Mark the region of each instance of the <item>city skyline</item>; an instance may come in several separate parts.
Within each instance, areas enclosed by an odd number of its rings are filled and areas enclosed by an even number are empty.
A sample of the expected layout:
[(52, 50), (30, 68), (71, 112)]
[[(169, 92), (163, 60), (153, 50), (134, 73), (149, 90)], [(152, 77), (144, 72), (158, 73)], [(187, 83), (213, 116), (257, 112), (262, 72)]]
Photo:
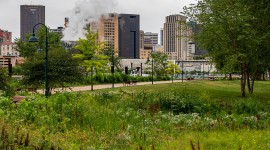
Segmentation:
[[(9, 31), (13, 33), (13, 37), (19, 37), (20, 29), (20, 5), (30, 4), (37, 5), (44, 5), (46, 10), (46, 19), (45, 24), (51, 28), (56, 28), (60, 26), (64, 26), (64, 18), (69, 17), (77, 10), (74, 8), (84, 4), (91, 5), (87, 9), (92, 7), (95, 9), (101, 5), (99, 1), (97, 0), (97, 4), (93, 4), (94, 0), (71, 0), (67, 2), (63, 0), (54, 1), (50, 0), (45, 1), (39, 0), (30, 1), (28, 0), (23, 0), (19, 2), (15, 0), (3, 1), (5, 0), (0, 0), (0, 8), (2, 12), (6, 12), (0, 14), (0, 28)], [(150, 0), (146, 1), (140, 0), (103, 0), (106, 6), (104, 6), (104, 10), (109, 11), (103, 13), (108, 13), (113, 12), (120, 13), (139, 14), (141, 19), (140, 24), (141, 28), (139, 29), (149, 32), (159, 33), (161, 27), (162, 29), (165, 21), (165, 17), (172, 14), (178, 14), (184, 9), (181, 9), (185, 6), (195, 2), (195, 0), (188, 0), (184, 1), (176, 0)], [(87, 12), (92, 13), (88, 9)]]

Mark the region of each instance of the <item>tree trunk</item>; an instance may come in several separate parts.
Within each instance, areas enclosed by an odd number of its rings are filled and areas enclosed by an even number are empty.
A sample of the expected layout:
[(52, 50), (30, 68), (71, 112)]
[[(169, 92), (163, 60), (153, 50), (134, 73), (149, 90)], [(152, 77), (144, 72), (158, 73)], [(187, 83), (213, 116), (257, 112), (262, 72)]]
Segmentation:
[(245, 89), (246, 83), (246, 79), (245, 71), (244, 67), (245, 69), (244, 64), (241, 64), (241, 94), (244, 98), (246, 96)]
[(229, 80), (232, 80), (232, 73), (229, 73)]
[(263, 81), (265, 81), (266, 80), (265, 75), (266, 77), (266, 73), (263, 73)]
[(246, 74), (246, 80), (249, 93), (250, 93), (251, 88), (250, 83), (250, 79), (249, 72), (244, 73)]
[(251, 94), (253, 94), (254, 89), (255, 77), (252, 78), (251, 90)]
[(255, 80), (262, 80), (262, 74), (260, 72), (256, 72), (255, 78), (257, 79)]
[(91, 66), (91, 91), (93, 91), (93, 66)]

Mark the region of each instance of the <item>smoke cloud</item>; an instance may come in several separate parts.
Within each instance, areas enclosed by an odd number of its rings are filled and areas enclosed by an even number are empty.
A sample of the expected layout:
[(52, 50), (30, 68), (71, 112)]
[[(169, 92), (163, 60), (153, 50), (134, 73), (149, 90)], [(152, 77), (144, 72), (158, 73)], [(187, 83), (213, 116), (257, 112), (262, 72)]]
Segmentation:
[(75, 8), (74, 8), (71, 16), (66, 16), (69, 18), (69, 22), (68, 26), (64, 31), (63, 33), (64, 35), (62, 40), (67, 41), (75, 41), (79, 39), (84, 37), (85, 31), (84, 29), (86, 25), (93, 21), (98, 21), (99, 17), (115, 11), (116, 7), (118, 4), (116, 0), (81, 0), (76, 3), (76, 4)]

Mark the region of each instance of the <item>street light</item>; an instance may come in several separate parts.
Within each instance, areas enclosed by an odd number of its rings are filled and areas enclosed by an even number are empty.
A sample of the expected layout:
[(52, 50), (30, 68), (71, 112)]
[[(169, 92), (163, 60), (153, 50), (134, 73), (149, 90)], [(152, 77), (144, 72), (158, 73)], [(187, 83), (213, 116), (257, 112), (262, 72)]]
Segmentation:
[[(152, 69), (151, 75), (152, 79), (151, 78), (152, 82), (153, 85), (153, 83), (153, 58), (151, 62), (152, 64), (151, 70)], [(147, 62), (150, 62), (149, 56), (147, 59)]]
[(34, 25), (32, 35), (29, 39), (29, 42), (38, 42), (38, 38), (35, 35), (35, 27), (38, 25), (43, 25), (46, 29), (46, 42), (45, 40), (46, 44), (45, 51), (46, 52), (45, 57), (45, 94), (46, 98), (48, 98), (49, 92), (48, 76), (48, 29), (46, 25), (42, 23), (38, 23)]
[(182, 62), (182, 72), (181, 70), (182, 81), (183, 83), (183, 69), (184, 71), (183, 66), (183, 59)]
[(114, 52), (112, 52), (111, 56), (112, 54), (112, 63), (111, 68), (112, 78), (113, 76), (112, 81), (112, 88), (114, 88), (114, 81), (115, 83), (114, 78), (115, 78), (114, 73), (115, 60), (114, 59)]

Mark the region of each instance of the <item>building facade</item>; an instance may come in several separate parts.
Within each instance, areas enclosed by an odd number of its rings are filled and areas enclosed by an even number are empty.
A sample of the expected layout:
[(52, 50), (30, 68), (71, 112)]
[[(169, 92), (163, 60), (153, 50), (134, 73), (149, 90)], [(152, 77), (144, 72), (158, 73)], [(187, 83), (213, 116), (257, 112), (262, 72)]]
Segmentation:
[(120, 58), (131, 59), (139, 59), (140, 57), (140, 16), (135, 14), (119, 14), (118, 18), (119, 34), (119, 56)]
[(144, 34), (144, 44), (147, 45), (151, 45), (153, 48), (153, 46), (158, 44), (158, 33), (146, 32)]
[(16, 65), (18, 60), (19, 60), (19, 53), (20, 52), (16, 51), (16, 45), (13, 41), (12, 43), (12, 32), (11, 32), (4, 30), (0, 29), (0, 67), (9, 67), (7, 66), (11, 65), (11, 67)]
[(146, 53), (145, 49), (144, 51), (144, 31), (142, 30), (140, 30), (140, 44), (139, 42), (140, 46), (140, 59), (147, 59), (148, 55), (148, 53)]
[(163, 39), (164, 35), (164, 32), (162, 31), (164, 31), (162, 27), (160, 30), (160, 45), (163, 46), (164, 44), (163, 45), (164, 41), (164, 37)]
[(144, 31), (142, 30), (140, 30), (140, 44), (139, 42), (140, 46), (140, 49), (144, 49)]
[(100, 42), (104, 42), (106, 48), (111, 48), (114, 50), (114, 54), (117, 58), (118, 54), (119, 47), (118, 44), (119, 44), (118, 39), (119, 39), (118, 36), (118, 14), (114, 13), (109, 13), (109, 14), (105, 16), (106, 15), (101, 16), (99, 24), (98, 33), (98, 38)]
[[(39, 5), (21, 5), (20, 8), (20, 37), (23, 41), (27, 41), (26, 36), (26, 35), (31, 34), (33, 29), (34, 25), (38, 23), (42, 23), (45, 24), (45, 6)], [(38, 28), (37, 26), (36, 31)]]
[(12, 43), (12, 32), (11, 32), (4, 30), (0, 29), (0, 55), (3, 56), (19, 56), (19, 52), (17, 51), (16, 50), (16, 45), (13, 41)]
[[(194, 41), (195, 50), (194, 59), (199, 59), (203, 57), (201, 56), (204, 56), (208, 54), (207, 50), (203, 49), (200, 47), (198, 45), (196, 41)], [(191, 26), (193, 34), (195, 34), (195, 36), (198, 35), (202, 28), (202, 25), (200, 24), (193, 23), (189, 26)]]
[(168, 59), (171, 60), (185, 60), (192, 59), (192, 57), (189, 57), (188, 50), (188, 38), (189, 30), (185, 24), (187, 17), (180, 15), (171, 15), (166, 17), (166, 22), (164, 23), (163, 34), (164, 48), (164, 52), (168, 55)]
[(16, 50), (16, 44), (12, 42), (7, 42), (5, 43), (0, 45), (1, 46), (0, 51), (0, 55), (3, 56), (19, 56), (19, 52), (17, 51)]
[(157, 52), (159, 52), (164, 53), (164, 47), (161, 45), (155, 45), (154, 47), (154, 51)]
[(0, 44), (2, 44), (8, 42), (12, 42), (12, 32), (8, 32), (10, 31), (0, 29)]

